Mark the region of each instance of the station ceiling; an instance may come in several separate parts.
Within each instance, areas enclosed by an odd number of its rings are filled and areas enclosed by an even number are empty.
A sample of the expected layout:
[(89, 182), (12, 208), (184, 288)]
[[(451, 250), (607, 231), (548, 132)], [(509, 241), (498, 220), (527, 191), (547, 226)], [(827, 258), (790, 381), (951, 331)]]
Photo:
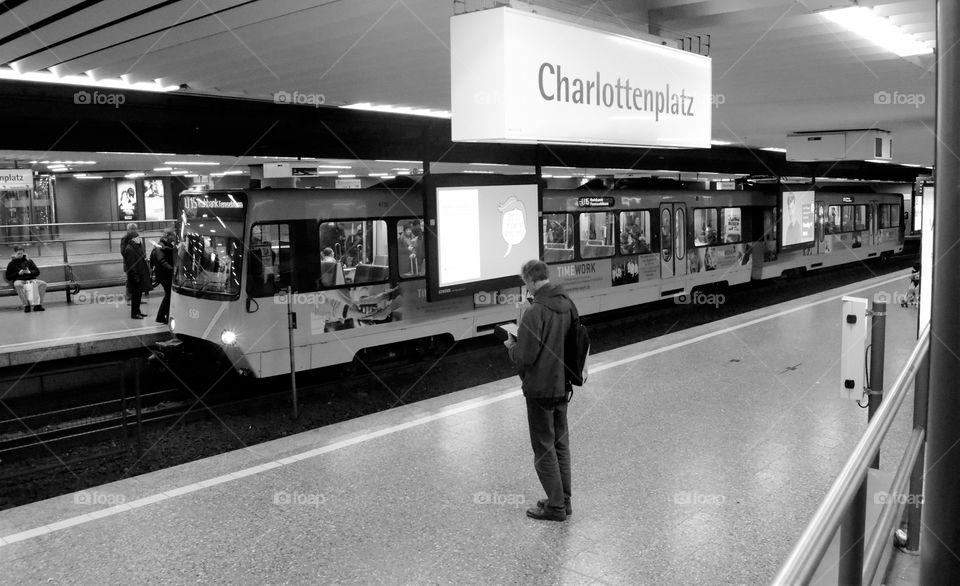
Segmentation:
[[(0, 4), (0, 64), (21, 73), (51, 72), (58, 76), (85, 75), (94, 79), (122, 78), (129, 82), (152, 82), (181, 88), (177, 92), (270, 100), (279, 92), (320, 96), (328, 107), (361, 103), (441, 110), (450, 108), (449, 18), (455, 13), (495, 6), (489, 0), (8, 0)], [(713, 139), (753, 147), (784, 147), (788, 132), (876, 128), (894, 132), (893, 152), (896, 162), (932, 165), (934, 150), (934, 56), (900, 58), (841, 29), (815, 11), (851, 4), (844, 0), (538, 0), (512, 5), (625, 35), (655, 35), (673, 42), (683, 38), (712, 58), (716, 107), (713, 118)], [(861, 0), (923, 41), (935, 41), (935, 0)], [(102, 164), (119, 168), (131, 162), (119, 156)], [(37, 152), (15, 153), (35, 159)], [(9, 160), (14, 151), (5, 151), (0, 157)]]

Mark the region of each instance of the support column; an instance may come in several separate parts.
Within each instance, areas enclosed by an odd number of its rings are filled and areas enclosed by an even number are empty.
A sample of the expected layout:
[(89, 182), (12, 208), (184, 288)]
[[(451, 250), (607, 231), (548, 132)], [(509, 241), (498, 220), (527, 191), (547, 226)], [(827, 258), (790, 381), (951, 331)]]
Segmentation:
[(936, 195), (935, 202), (934, 267), (922, 267), (924, 271), (933, 269), (928, 426), (925, 468), (925, 498), (923, 507), (920, 549), (921, 557), (921, 584), (960, 584), (960, 447), (960, 394), (956, 391), (960, 376), (960, 309), (957, 294), (960, 289), (960, 188), (960, 118), (960, 4), (954, 0), (937, 0), (937, 54)]

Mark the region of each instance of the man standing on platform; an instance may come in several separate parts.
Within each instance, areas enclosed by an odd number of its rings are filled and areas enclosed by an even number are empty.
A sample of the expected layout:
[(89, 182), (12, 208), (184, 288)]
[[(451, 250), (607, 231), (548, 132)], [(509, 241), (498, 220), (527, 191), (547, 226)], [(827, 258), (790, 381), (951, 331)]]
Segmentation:
[[(151, 254), (151, 263), (158, 284), (163, 288), (164, 294), (156, 319), (157, 323), (168, 324), (172, 282), (174, 271), (175, 246), (177, 237), (175, 231), (168, 227), (159, 241), (159, 245)], [(152, 262), (155, 254), (156, 262)]]
[(126, 270), (126, 287), (127, 293), (130, 298), (131, 314), (131, 319), (142, 319), (147, 316), (140, 309), (142, 293), (151, 289), (151, 278), (150, 269), (146, 257), (142, 240), (139, 236), (132, 237), (123, 249), (124, 266)]
[[(32, 260), (27, 257), (23, 246), (18, 244), (13, 247), (13, 256), (6, 268), (5, 277), (14, 287), (23, 305), (24, 312), (37, 311), (44, 311), (42, 304), (47, 285), (44, 281), (37, 279), (40, 271)], [(29, 287), (35, 287), (37, 292), (35, 301), (33, 305), (26, 289)]]
[(525, 306), (520, 320), (516, 338), (510, 337), (504, 343), (522, 381), (522, 389), (526, 400), (529, 430), (535, 458), (535, 469), (547, 496), (526, 512), (527, 516), (541, 520), (563, 521), (572, 513), (570, 457), (567, 415), (569, 383), (567, 379), (564, 358), (565, 339), (572, 323), (573, 302), (568, 298), (561, 286), (550, 284), (548, 266), (540, 260), (531, 260), (522, 265), (521, 276), (528, 291), (533, 294), (533, 299)]

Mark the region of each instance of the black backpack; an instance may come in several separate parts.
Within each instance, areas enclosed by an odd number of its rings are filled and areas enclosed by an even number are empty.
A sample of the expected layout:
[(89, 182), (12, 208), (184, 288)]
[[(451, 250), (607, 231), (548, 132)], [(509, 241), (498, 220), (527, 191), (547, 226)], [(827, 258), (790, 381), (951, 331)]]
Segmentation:
[(565, 340), (564, 355), (567, 382), (575, 386), (581, 386), (586, 382), (588, 373), (586, 363), (590, 348), (590, 341), (587, 329), (581, 322), (575, 305), (573, 305), (571, 326), (567, 333)]

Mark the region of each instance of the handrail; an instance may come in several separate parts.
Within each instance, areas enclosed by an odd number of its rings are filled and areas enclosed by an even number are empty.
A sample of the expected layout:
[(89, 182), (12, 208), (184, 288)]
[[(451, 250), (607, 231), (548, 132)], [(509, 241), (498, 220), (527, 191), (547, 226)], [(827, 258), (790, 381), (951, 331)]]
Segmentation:
[(860, 440), (773, 581), (777, 585), (807, 584), (811, 581), (846, 511), (850, 506), (867, 474), (868, 469), (906, 396), (923, 357), (930, 348), (930, 328), (929, 323), (921, 333), (903, 369), (891, 387)]
[(916, 427), (913, 431), (900, 464), (895, 472), (889, 493), (864, 550), (863, 575), (862, 584), (869, 585), (873, 582), (889, 539), (898, 524), (907, 500), (904, 495), (908, 488), (910, 476), (925, 440), (925, 429)]

